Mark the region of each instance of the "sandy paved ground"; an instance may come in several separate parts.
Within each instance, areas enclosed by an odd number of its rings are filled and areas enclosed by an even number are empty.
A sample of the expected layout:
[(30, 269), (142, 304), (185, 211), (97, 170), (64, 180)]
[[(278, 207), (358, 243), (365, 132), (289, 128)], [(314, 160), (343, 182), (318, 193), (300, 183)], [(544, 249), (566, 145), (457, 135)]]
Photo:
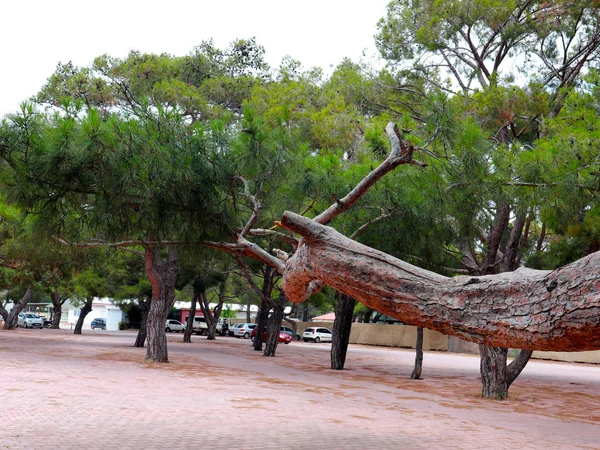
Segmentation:
[(250, 349), (250, 342), (227, 337), (210, 342), (195, 336), (193, 344), (181, 344), (182, 335), (169, 335), (171, 364), (144, 363), (145, 350), (131, 347), (135, 336), (132, 332), (108, 332), (85, 330), (85, 334), (77, 337), (65, 330), (20, 330), (0, 332), (0, 449), (258, 449), (397, 449), (401, 448), (446, 449), (568, 449), (573, 448), (600, 449), (600, 366), (532, 361), (511, 389), (511, 400), (502, 402), (479, 399), (478, 357), (434, 352), (425, 353), (423, 381), (408, 380), (415, 354), (408, 350), (361, 346), (350, 346), (345, 372), (329, 370), (329, 344), (306, 344), (298, 341), (278, 348), (278, 357), (266, 358)]

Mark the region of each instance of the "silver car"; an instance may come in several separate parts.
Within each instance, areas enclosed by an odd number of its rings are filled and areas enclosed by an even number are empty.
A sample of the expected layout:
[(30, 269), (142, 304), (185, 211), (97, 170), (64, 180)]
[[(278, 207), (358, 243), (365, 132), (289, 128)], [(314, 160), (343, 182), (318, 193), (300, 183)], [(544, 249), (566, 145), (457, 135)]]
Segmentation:
[(24, 328), (43, 328), (43, 322), (42, 318), (35, 314), (31, 313), (19, 313), (17, 321), (17, 326), (20, 326)]
[(240, 338), (248, 339), (249, 338), (252, 331), (257, 325), (258, 324), (250, 323), (245, 323), (243, 324), (238, 324), (234, 329), (233, 327), (234, 335), (235, 337)]
[(170, 319), (169, 318), (166, 322), (165, 329), (166, 332), (181, 332), (185, 330), (185, 325), (176, 320)]
[(310, 339), (316, 343), (322, 342), (332, 342), (332, 331), (326, 328), (320, 327), (309, 327), (311, 328), (306, 328), (303, 334), (303, 338), (304, 342), (308, 342)]

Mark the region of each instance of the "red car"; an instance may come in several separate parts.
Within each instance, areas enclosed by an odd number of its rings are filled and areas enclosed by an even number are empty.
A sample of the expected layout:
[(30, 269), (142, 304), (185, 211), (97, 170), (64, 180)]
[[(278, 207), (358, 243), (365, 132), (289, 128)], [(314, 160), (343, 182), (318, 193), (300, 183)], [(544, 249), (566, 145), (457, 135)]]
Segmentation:
[[(284, 344), (288, 344), (290, 343), (292, 339), (290, 335), (286, 333), (280, 332), (279, 335), (278, 342), (283, 342)], [(256, 335), (256, 329), (255, 327), (252, 331), (251, 336), (252, 341)], [(263, 333), (263, 342), (267, 342), (267, 333), (265, 330)]]

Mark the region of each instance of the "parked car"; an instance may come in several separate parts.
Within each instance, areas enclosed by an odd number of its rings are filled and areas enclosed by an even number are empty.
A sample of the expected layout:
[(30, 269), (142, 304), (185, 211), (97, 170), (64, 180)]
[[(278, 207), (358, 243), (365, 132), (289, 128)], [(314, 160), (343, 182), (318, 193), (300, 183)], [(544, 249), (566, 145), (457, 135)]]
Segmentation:
[[(292, 339), (291, 335), (282, 331), (281, 331), (278, 338), (278, 342), (283, 342), (284, 344), (288, 344), (290, 343)], [(255, 337), (257, 332), (257, 328), (256, 327), (252, 329), (251, 335), (251, 339), (254, 340)], [(263, 342), (266, 342), (268, 337), (266, 330), (263, 333)]]
[(206, 319), (202, 316), (195, 316), (193, 319), (192, 328), (194, 333), (201, 335), (205, 334), (207, 332), (208, 326), (206, 322)]
[(332, 342), (332, 331), (326, 328), (318, 327), (310, 327), (306, 328), (303, 334), (303, 339), (305, 343), (311, 340), (317, 343), (322, 342), (320, 341), (327, 342)]
[(106, 330), (106, 320), (102, 318), (95, 318), (91, 323), (91, 328), (92, 330), (98, 328), (103, 329), (101, 330)]
[(31, 313), (19, 313), (17, 321), (17, 327), (22, 326), (20, 327), (27, 328), (43, 328), (43, 322), (42, 318), (35, 314)]
[(168, 332), (183, 332), (185, 329), (185, 325), (180, 322), (176, 320), (171, 319), (167, 319), (169, 320), (166, 320), (165, 331)]
[(295, 336), (293, 331), (290, 327), (282, 326), (280, 328), (281, 333), (282, 332), (290, 335), (292, 339), (300, 340), (301, 337), (300, 334), (296, 333)]
[(236, 326), (234, 329), (234, 336), (238, 338), (242, 338), (247, 339), (249, 338), (252, 330), (253, 329), (257, 326), (257, 324), (249, 323), (245, 323), (243, 324), (239, 324), (242, 326)]
[(235, 332), (237, 328), (240, 328), (244, 326), (246, 324), (242, 323), (238, 323), (238, 324), (230, 326), (228, 333), (229, 336), (235, 336)]

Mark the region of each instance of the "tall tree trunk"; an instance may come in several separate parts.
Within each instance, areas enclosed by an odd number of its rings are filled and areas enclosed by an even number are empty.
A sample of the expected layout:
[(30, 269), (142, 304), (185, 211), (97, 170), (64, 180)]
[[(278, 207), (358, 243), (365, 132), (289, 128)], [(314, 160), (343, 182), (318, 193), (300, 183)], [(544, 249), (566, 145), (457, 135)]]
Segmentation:
[(263, 339), (263, 334), (266, 328), (267, 321), (271, 307), (265, 300), (261, 300), (261, 304), (259, 310), (256, 323), (257, 323), (255, 336), (253, 342), (253, 347), (255, 351), (263, 351), (262, 347)]
[[(507, 348), (492, 346), (488, 347), (484, 345), (480, 344), (480, 369), (482, 384), (482, 395), (484, 398), (505, 399), (508, 395), (508, 389), (514, 380), (524, 368), (532, 352), (530, 352), (519, 371), (515, 374), (511, 381), (507, 363)], [(517, 262), (518, 250), (525, 224), (526, 218), (526, 210), (522, 207), (517, 210), (516, 217), (509, 235), (507, 245), (500, 266), (500, 272), (506, 272), (514, 271), (517, 267)], [(501, 232), (495, 229), (495, 227), (507, 227), (508, 223), (505, 216), (506, 212), (499, 210), (495, 224), (490, 233), (490, 236), (496, 234), (502, 236), (504, 230)], [(492, 273), (493, 271), (489, 266), (484, 268), (485, 273)], [(520, 354), (523, 352), (528, 353), (523, 349)], [(498, 220), (499, 215), (502, 219)], [(505, 204), (504, 208), (508, 210)]]
[(531, 350), (520, 350), (517, 356), (511, 363), (507, 365), (507, 348), (479, 345), (481, 357), (480, 370), (482, 378), (482, 396), (485, 398), (492, 398), (502, 400), (507, 398), (509, 388), (525, 367), (532, 354)]
[(136, 340), (133, 347), (143, 348), (144, 347), (147, 335), (147, 320), (148, 314), (152, 300), (152, 296), (150, 296), (144, 301), (140, 301), (139, 305), (141, 317), (140, 324), (140, 328), (137, 334)]
[(246, 306), (246, 323), (251, 323), (251, 307), (252, 303), (250, 298), (248, 298)]
[(550, 351), (580, 351), (600, 349), (600, 251), (553, 271), (546, 271), (520, 268), (513, 272), (478, 277), (462, 276), (449, 278), (417, 267), (345, 237), (332, 228), (305, 217), (286, 211), (282, 218), (281, 225), (303, 236), (303, 245), (286, 261), (282, 286), (289, 299), (295, 302), (305, 301), (310, 295), (326, 284), (376, 310), (410, 325), (421, 326), (473, 342), (492, 346)]
[(147, 332), (147, 347), (146, 360), (164, 363), (168, 363), (168, 352), (165, 325), (168, 314), (174, 302), (174, 295), (179, 263), (178, 252), (174, 247), (169, 247), (167, 260), (161, 259), (158, 248), (147, 247), (145, 251), (145, 269), (152, 288), (153, 299), (150, 305), (146, 326)]
[(204, 315), (207, 326), (207, 340), (216, 340), (216, 330), (220, 313), (220, 309), (217, 315), (216, 309), (215, 307), (215, 311), (211, 311), (206, 292), (200, 292), (198, 295), (200, 305)]
[(27, 288), (27, 289), (23, 297), (13, 307), (9, 313), (1, 304), (0, 307), (0, 313), (4, 320), (4, 330), (10, 330), (15, 328), (17, 324), (18, 316), (33, 296), (34, 292), (33, 288)]
[(510, 206), (506, 200), (502, 199), (498, 203), (497, 209), (492, 227), (488, 235), (483, 258), (481, 265), (481, 274), (484, 275), (492, 274), (496, 272), (496, 264), (498, 257), (498, 252), (505, 231), (508, 225), (510, 217)]
[(84, 322), (85, 318), (92, 310), (93, 297), (85, 298), (85, 302), (83, 306), (80, 310), (80, 314), (74, 330), (74, 334), (82, 334), (82, 329)]
[(304, 307), (302, 313), (302, 320), (303, 322), (307, 322), (309, 319), (309, 304), (305, 302)]
[(51, 300), (53, 307), (52, 323), (51, 328), (54, 329), (60, 329), (60, 323), (62, 316), (62, 307), (64, 300), (62, 302), (57, 288), (50, 293)]
[(262, 297), (256, 324), (257, 322), (256, 332), (253, 344), (255, 351), (262, 351), (263, 334), (266, 328), (267, 321), (272, 305), (271, 300), (271, 295), (274, 285), (274, 278), (276, 273), (272, 267), (267, 265), (264, 269), (263, 274)]
[(507, 359), (507, 349), (502, 347), (488, 346), (479, 344), (480, 356), (480, 371), (482, 379), (482, 397), (487, 398), (504, 399), (508, 397)]
[(351, 330), (352, 326), (354, 309), (356, 305), (356, 301), (352, 298), (346, 295), (336, 292), (337, 301), (335, 311), (335, 317), (333, 325), (333, 329), (332, 342), (330, 354), (331, 369), (336, 370), (343, 370), (345, 363)]
[(267, 332), (267, 339), (264, 352), (264, 356), (274, 357), (279, 341), (279, 337), (283, 315), (284, 307), (287, 300), (284, 293), (281, 291), (277, 304), (268, 320), (266, 328)]
[[(224, 277), (219, 286), (218, 298), (218, 302), (214, 312), (214, 317), (217, 323), (218, 323), (226, 298), (226, 286), (227, 280), (229, 276), (229, 273), (225, 273)], [(227, 328), (224, 322), (221, 329), (221, 335), (226, 337)]]
[(518, 260), (518, 251), (526, 221), (527, 216), (525, 208), (519, 208), (516, 214), (516, 218), (509, 236), (504, 258), (501, 264), (501, 272), (513, 271), (517, 268)]
[(184, 331), (183, 342), (186, 343), (191, 343), (191, 337), (193, 333), (193, 319), (196, 314), (196, 308), (198, 296), (198, 292), (194, 288), (192, 295), (190, 312), (186, 320), (187, 320), (186, 327)]
[(543, 247), (543, 245), (546, 235), (546, 224), (544, 221), (541, 228), (540, 235), (538, 238), (536, 245), (536, 250), (537, 252), (541, 252)]
[(374, 310), (369, 308), (369, 309), (361, 314), (362, 319), (362, 323), (371, 323), (371, 317), (373, 313)]
[(420, 379), (422, 371), (423, 353), (423, 327), (418, 327), (417, 330), (416, 348), (415, 363), (414, 368), (411, 374), (411, 379)]

